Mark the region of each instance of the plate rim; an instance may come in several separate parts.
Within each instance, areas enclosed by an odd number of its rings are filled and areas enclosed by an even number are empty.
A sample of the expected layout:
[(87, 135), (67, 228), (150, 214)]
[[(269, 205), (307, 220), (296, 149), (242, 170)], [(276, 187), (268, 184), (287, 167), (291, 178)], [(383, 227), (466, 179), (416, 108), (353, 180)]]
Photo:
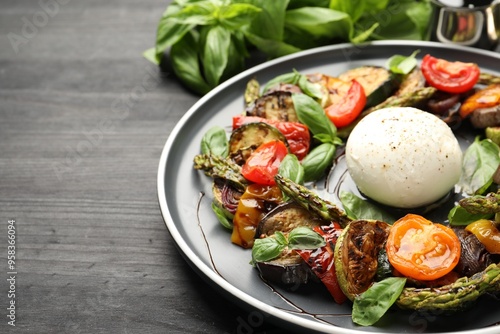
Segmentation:
[[(169, 153), (174, 141), (178, 137), (183, 126), (192, 115), (207, 101), (229, 86), (252, 73), (274, 66), (283, 62), (296, 59), (323, 52), (330, 52), (357, 47), (368, 48), (372, 46), (404, 46), (427, 47), (453, 50), (486, 56), (500, 59), (500, 54), (493, 51), (429, 41), (397, 40), (387, 40), (383, 41), (373, 41), (360, 44), (345, 43), (323, 46), (305, 50), (270, 60), (247, 69), (225, 81), (197, 100), (185, 113), (174, 126), (163, 147), (158, 165), (157, 178), (157, 195), (162, 217), (166, 226), (178, 249), (184, 258), (196, 273), (221, 293), (225, 293), (230, 302), (234, 302), (233, 298), (244, 303), (243, 307), (261, 311), (271, 318), (265, 318), (273, 323), (281, 322), (294, 325), (299, 329), (315, 330), (319, 333), (346, 334), (353, 334), (368, 333), (365, 331), (352, 329), (325, 324), (302, 318), (264, 303), (235, 287), (215, 272), (200, 259), (188, 245), (175, 225), (167, 205), (165, 182), (166, 167)], [(447, 332), (441, 332), (438, 334), (493, 334), (498, 332), (500, 326), (493, 326), (474, 330)], [(378, 334), (384, 334), (384, 332), (377, 331), (369, 333)]]

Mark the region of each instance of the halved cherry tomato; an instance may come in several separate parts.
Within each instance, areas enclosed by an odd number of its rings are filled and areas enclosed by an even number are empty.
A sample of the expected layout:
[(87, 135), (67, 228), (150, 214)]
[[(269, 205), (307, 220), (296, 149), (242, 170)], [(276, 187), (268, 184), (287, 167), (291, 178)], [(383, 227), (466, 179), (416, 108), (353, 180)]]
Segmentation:
[(485, 247), (487, 251), (493, 254), (500, 254), (500, 232), (493, 221), (485, 219), (481, 219), (468, 225), (465, 229), (470, 232), (474, 234), (478, 239)]
[(425, 281), (438, 279), (451, 272), (458, 262), (461, 254), (461, 245), (459, 240), (455, 233), (450, 228), (440, 224), (435, 224), (421, 216), (414, 214), (408, 214), (393, 224), (390, 230), (386, 245), (386, 250), (389, 261), (398, 272), (407, 277)]
[(278, 202), (282, 201), (282, 193), (278, 186), (268, 186), (256, 184), (252, 184), (247, 186), (245, 191), (239, 200), (238, 205), (233, 220), (233, 228), (231, 238), (232, 242), (244, 248), (251, 248), (254, 242), (256, 227), (262, 218), (271, 208), (276, 206)]
[(462, 104), (460, 108), (459, 113), (462, 118), (466, 117), (474, 111), (478, 109), (488, 108), (493, 107), (500, 105), (500, 84), (493, 84), (475, 93), (466, 99)]
[(472, 89), (479, 79), (480, 70), (477, 64), (473, 63), (466, 63), (457, 61), (453, 62), (438, 58), (433, 57), (428, 54), (422, 58), (421, 69), (422, 73), (429, 84), (434, 87), (440, 90), (451, 93), (463, 93)]
[(313, 230), (321, 235), (325, 239), (326, 245), (315, 250), (297, 250), (298, 253), (316, 275), (320, 279), (332, 296), (337, 304), (341, 304), (347, 300), (347, 298), (340, 288), (335, 271), (334, 256), (334, 249), (338, 238), (342, 230), (338, 223), (333, 222), (329, 225), (319, 226), (313, 228)]
[(249, 116), (239, 115), (233, 117), (233, 130), (244, 124), (254, 122), (264, 122), (277, 128), (285, 137), (289, 145), (290, 153), (295, 154), (299, 160), (303, 159), (308, 154), (310, 147), (310, 133), (308, 127), (302, 123), (294, 122), (281, 122), (256, 116)]
[(264, 185), (274, 185), (275, 182), (274, 178), (278, 172), (279, 167), (281, 162), (288, 153), (288, 150), (285, 144), (281, 141), (277, 140), (273, 140), (260, 145), (250, 156), (246, 161), (242, 168), (241, 173), (247, 180)]
[(346, 126), (353, 122), (357, 118), (364, 108), (366, 104), (366, 96), (363, 88), (357, 81), (353, 80), (350, 83), (333, 77), (329, 77), (326, 84), (329, 94), (330, 101), (329, 102), (325, 109), (326, 114), (333, 123), (338, 128)]

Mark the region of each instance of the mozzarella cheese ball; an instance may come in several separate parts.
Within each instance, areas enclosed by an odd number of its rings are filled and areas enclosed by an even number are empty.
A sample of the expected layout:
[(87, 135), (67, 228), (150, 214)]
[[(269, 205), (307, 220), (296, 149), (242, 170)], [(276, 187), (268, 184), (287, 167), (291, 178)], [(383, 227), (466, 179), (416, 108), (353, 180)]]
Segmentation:
[(415, 108), (405, 107), (393, 107), (375, 111), (366, 116), (355, 126), (346, 143), (346, 159), (348, 171), (359, 190), (368, 197), (382, 204), (399, 208), (416, 208), (430, 204), (440, 199), (448, 193), (459, 180), (461, 174), (462, 158), (462, 152), (459, 143), (448, 125), (436, 116), (427, 112)]

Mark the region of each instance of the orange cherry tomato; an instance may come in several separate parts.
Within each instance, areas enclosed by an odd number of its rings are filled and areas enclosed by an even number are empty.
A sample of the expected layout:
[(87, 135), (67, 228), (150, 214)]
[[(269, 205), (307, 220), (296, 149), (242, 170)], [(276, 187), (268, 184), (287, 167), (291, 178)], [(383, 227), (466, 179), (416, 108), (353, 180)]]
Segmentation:
[(479, 79), (480, 69), (476, 63), (452, 62), (442, 59), (433, 57), (428, 54), (422, 58), (421, 69), (422, 73), (428, 83), (432, 86), (440, 90), (451, 93), (463, 93), (472, 89)]
[(494, 254), (500, 254), (500, 232), (493, 221), (485, 219), (481, 219), (477, 221), (468, 225), (465, 229), (470, 232), (474, 234), (478, 239), (485, 247), (488, 252)]
[(350, 83), (333, 77), (329, 77), (326, 84), (328, 91), (330, 100), (328, 105), (325, 108), (326, 114), (333, 123), (338, 128), (346, 126), (353, 122), (357, 118), (364, 108), (366, 104), (366, 96), (363, 87), (357, 81), (353, 80)]
[(255, 116), (249, 116), (239, 115), (233, 117), (233, 130), (244, 124), (254, 122), (264, 122), (277, 128), (284, 136), (287, 140), (289, 147), (291, 153), (297, 156), (300, 161), (309, 153), (311, 139), (309, 130), (307, 126), (301, 123), (295, 122), (282, 122)]
[(413, 214), (408, 214), (392, 224), (386, 245), (386, 250), (389, 261), (398, 272), (407, 277), (422, 281), (434, 280), (442, 277), (451, 272), (458, 262), (461, 254), (461, 245), (459, 240), (455, 233), (450, 228), (440, 224), (435, 224), (421, 216)]
[(278, 172), (279, 167), (281, 162), (288, 153), (288, 149), (284, 143), (278, 140), (273, 140), (262, 144), (254, 151), (246, 161), (242, 168), (241, 173), (248, 180), (263, 185), (275, 185), (275, 181), (274, 178)]

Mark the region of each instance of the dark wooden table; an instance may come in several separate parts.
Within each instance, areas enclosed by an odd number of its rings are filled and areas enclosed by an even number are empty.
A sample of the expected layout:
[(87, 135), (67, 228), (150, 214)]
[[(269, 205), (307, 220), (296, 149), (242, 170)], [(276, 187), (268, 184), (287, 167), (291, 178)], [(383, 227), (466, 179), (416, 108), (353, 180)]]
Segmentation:
[[(81, 1), (59, 0), (34, 1), (2, 0), (0, 7), (0, 242), (1, 248), (0, 301), (1, 317), (0, 332), (39, 333), (239, 333), (250, 313), (227, 301), (194, 273), (181, 256), (167, 230), (160, 213), (156, 188), (157, 169), (161, 151), (169, 134), (179, 119), (200, 98), (181, 87), (170, 73), (161, 71), (142, 57), (142, 52), (153, 46), (158, 20), (170, 1), (162, 0)], [(15, 220), (15, 270), (10, 270), (7, 261), (8, 224)], [(7, 324), (11, 299), (15, 302), (15, 328)], [(252, 331), (263, 333), (277, 332), (273, 325), (261, 324)], [(10, 272), (15, 272), (15, 297), (8, 297)]]
[[(273, 324), (250, 321), (251, 311), (242, 309), (227, 300), (202, 280), (183, 260), (167, 230), (160, 214), (156, 188), (157, 169), (161, 151), (169, 134), (179, 119), (200, 98), (180, 86), (171, 73), (161, 71), (142, 57), (142, 52), (153, 45), (157, 23), (169, 0), (134, 1), (2, 0), (0, 10), (0, 247), (2, 261), (0, 279), (0, 332), (39, 333), (280, 333), (284, 331)], [(15, 240), (15, 264), (9, 269), (8, 240)], [(8, 324), (11, 314), (15, 314), (15, 327)], [(15, 312), (8, 310), (13, 300)]]

